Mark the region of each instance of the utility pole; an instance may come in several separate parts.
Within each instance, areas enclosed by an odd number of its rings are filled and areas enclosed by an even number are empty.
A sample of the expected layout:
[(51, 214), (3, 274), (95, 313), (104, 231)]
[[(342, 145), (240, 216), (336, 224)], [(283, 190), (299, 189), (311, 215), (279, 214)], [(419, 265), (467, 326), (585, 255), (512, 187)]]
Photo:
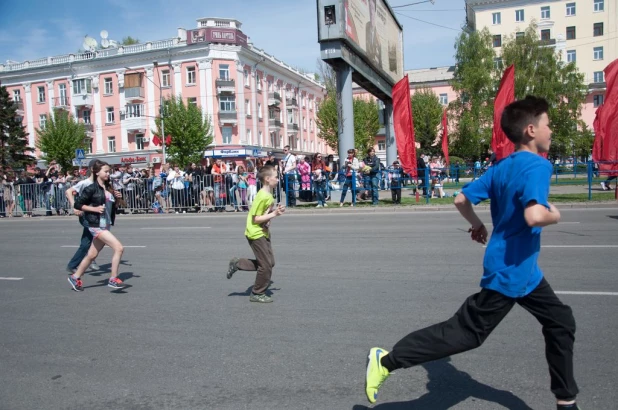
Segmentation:
[[(159, 82), (158, 88), (160, 92), (160, 111), (161, 123), (162, 155), (162, 160), (163, 164), (167, 164), (166, 153), (166, 140), (164, 128), (164, 120), (165, 116), (161, 85), (160, 70), (157, 70), (157, 74)], [(155, 68), (158, 68), (158, 62), (154, 60), (153, 64)]]

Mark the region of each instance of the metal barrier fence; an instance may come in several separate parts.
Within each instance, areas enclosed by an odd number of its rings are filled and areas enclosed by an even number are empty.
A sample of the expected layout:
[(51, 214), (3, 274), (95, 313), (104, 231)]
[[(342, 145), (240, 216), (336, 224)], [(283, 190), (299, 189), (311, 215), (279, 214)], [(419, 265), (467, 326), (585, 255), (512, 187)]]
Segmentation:
[[(393, 180), (393, 173), (385, 170), (372, 177), (358, 172), (348, 175), (331, 173), (321, 180), (301, 176), (297, 174), (283, 175), (274, 191), (276, 201), (292, 207), (299, 202), (321, 205), (344, 202), (373, 201), (372, 190), (375, 185), (378, 192), (388, 190), (416, 194), (416, 200), (430, 203), (431, 199), (452, 196), (466, 183), (479, 177), (487, 170), (466, 167), (450, 168), (428, 168), (419, 170), (419, 180), (413, 180), (404, 173), (399, 180)], [(121, 213), (165, 213), (247, 211), (261, 186), (254, 173), (245, 173), (241, 179), (235, 174), (219, 175), (194, 175), (188, 178), (180, 177), (168, 179), (159, 177), (133, 178), (119, 190), (128, 206), (117, 210)], [(0, 184), (0, 216), (68, 215), (74, 212), (64, 194), (66, 190), (76, 183), (29, 184), (11, 183), (5, 181)], [(603, 170), (605, 164), (617, 164), (613, 162), (598, 164), (586, 162), (586, 172), (581, 172), (581, 163), (573, 164), (572, 168), (558, 168), (562, 165), (555, 166), (551, 184), (576, 184), (588, 186), (588, 200), (592, 199), (593, 186), (602, 182), (609, 177), (614, 177), (618, 172)], [(401, 201), (401, 193), (392, 192), (392, 202)]]

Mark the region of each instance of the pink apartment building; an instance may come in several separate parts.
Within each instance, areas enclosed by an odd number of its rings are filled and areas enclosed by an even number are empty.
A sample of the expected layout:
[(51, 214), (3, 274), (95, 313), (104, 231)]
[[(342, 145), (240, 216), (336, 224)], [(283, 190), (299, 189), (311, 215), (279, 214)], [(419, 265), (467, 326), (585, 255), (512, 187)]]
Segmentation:
[[(449, 82), (452, 80), (455, 68), (454, 66), (409, 70), (405, 72), (409, 76), (410, 88), (410, 96), (414, 95), (417, 89), (426, 87), (431, 89), (438, 97), (442, 105), (446, 106), (452, 101), (457, 98), (457, 94), (453, 89)], [(582, 108), (581, 118), (591, 130), (598, 105), (603, 103), (605, 89), (603, 83), (599, 87), (595, 87), (591, 84), (586, 100)], [(381, 128), (376, 139), (376, 154), (384, 163), (386, 156), (386, 152), (384, 128)], [(375, 99), (371, 95), (361, 88), (354, 88), (354, 97), (370, 98)]]
[(119, 46), (85, 53), (46, 57), (33, 61), (0, 65), (0, 80), (17, 103), (29, 136), (30, 145), (35, 146), (36, 129), (45, 127), (45, 114), (53, 115), (56, 110), (68, 110), (79, 121), (87, 124), (89, 140), (88, 158), (100, 158), (112, 164), (133, 163), (140, 167), (162, 163), (161, 147), (154, 144), (155, 117), (159, 114), (160, 97), (179, 95), (188, 103), (200, 106), (204, 116), (211, 119), (214, 140), (203, 156), (237, 160), (249, 156), (265, 156), (268, 151), (279, 151), (285, 145), (290, 145), (293, 151), (300, 153), (331, 152), (319, 137), (315, 121), (318, 106), (325, 94), (325, 88), (310, 75), (302, 73), (253, 45), (241, 29), (241, 22), (232, 19), (204, 18), (197, 20), (197, 29), (180, 29), (174, 38), (128, 46)]

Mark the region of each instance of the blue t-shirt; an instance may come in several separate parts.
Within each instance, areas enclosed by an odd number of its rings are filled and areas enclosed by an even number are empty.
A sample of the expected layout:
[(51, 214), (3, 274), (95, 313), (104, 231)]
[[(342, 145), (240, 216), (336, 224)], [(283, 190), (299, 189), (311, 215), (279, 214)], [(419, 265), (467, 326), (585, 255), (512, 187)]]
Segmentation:
[(509, 297), (516, 298), (525, 296), (534, 290), (543, 278), (543, 274), (537, 263), (540, 250), (541, 228), (528, 226), (524, 217), (524, 211), (527, 205), (533, 201), (548, 208), (549, 184), (553, 169), (550, 162), (538, 155), (527, 151), (520, 151), (512, 154), (490, 168), (482, 177), (464, 186), (462, 193), (475, 205), (486, 199), (490, 199), (491, 216), (494, 228), (486, 250), (483, 264), (484, 270), (480, 286), (484, 288), (491, 289)]

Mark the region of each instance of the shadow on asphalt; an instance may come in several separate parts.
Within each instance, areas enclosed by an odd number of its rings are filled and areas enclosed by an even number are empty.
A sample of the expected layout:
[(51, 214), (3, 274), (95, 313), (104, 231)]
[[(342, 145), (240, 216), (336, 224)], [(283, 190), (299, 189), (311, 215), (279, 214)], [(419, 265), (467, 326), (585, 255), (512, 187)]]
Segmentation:
[(422, 410), (447, 410), (468, 399), (472, 398), (498, 404), (503, 407), (512, 410), (534, 410), (521, 399), (510, 392), (497, 389), (474, 380), (469, 374), (458, 370), (450, 362), (450, 358), (423, 364), (428, 373), (427, 393), (415, 400), (404, 402), (394, 402), (374, 405), (370, 407), (363, 405), (355, 405), (351, 410), (366, 410), (370, 409), (383, 410), (409, 410), (413, 409)]
[(616, 219), (618, 220), (618, 215), (612, 215), (608, 216), (609, 218)]
[[(253, 288), (253, 285), (252, 285), (248, 287), (246, 291), (242, 292), (233, 292), (229, 294), (227, 295), (229, 296), (250, 296), (251, 292)], [(271, 280), (265, 293), (266, 295), (271, 296), (273, 295), (273, 291), (278, 291), (282, 289), (280, 288), (273, 288), (270, 286), (272, 286), (274, 282), (272, 281)]]
[[(133, 272), (122, 272), (118, 276), (124, 283), (123, 287), (119, 289), (109, 288), (112, 289), (111, 293), (120, 294), (125, 294), (129, 292), (125, 292), (133, 286), (125, 283), (125, 281), (131, 278), (139, 278), (139, 275), (134, 275)], [(92, 285), (83, 287), (84, 290), (90, 288), (103, 287), (108, 285), (108, 279), (103, 279), (96, 282), (97, 284)], [(103, 274), (103, 273), (96, 275), (92, 276), (99, 276)]]
[[(107, 264), (103, 264), (99, 265), (99, 270), (95, 271), (87, 271), (88, 276), (100, 276), (111, 273), (111, 263), (105, 263)], [(133, 265), (124, 260), (121, 260), (119, 266), (131, 266)], [(120, 279), (124, 280), (122, 277)], [(138, 277), (140, 276), (136, 276), (134, 277)]]

